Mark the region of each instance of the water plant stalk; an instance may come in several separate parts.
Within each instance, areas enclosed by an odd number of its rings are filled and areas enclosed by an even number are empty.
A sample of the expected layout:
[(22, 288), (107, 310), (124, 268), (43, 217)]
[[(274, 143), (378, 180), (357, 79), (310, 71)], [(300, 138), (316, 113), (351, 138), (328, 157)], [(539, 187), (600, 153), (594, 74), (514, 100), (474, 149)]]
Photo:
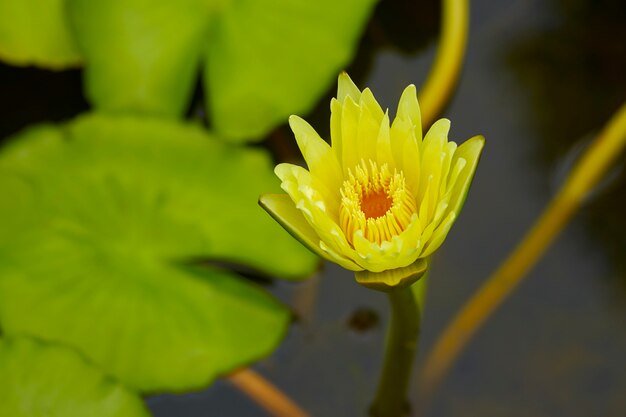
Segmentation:
[(434, 63), (425, 82), (420, 90), (418, 97), (422, 113), (422, 126), (429, 127), (441, 113), (453, 92), (461, 71), (466, 48), (469, 23), (469, 0), (442, 0), (442, 26), (440, 39)]
[(409, 409), (407, 396), (412, 368), (417, 349), (420, 330), (420, 311), (410, 286), (403, 288), (394, 288), (388, 292), (391, 310), (391, 315), (387, 338), (387, 342), (382, 372), (374, 401), (370, 409), (370, 416), (375, 417), (399, 417), (407, 414)]
[(246, 368), (234, 372), (228, 376), (228, 380), (235, 386), (263, 408), (270, 415), (277, 417), (310, 417), (308, 413), (301, 408), (291, 399), (284, 393), (260, 375), (254, 371)]

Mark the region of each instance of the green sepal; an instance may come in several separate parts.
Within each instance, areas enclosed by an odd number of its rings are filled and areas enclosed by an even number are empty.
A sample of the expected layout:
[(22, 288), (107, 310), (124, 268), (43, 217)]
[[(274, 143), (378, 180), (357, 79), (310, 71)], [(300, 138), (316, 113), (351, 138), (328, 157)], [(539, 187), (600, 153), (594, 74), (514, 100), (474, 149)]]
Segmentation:
[(364, 270), (355, 272), (356, 281), (360, 284), (368, 288), (386, 292), (394, 289), (408, 287), (424, 276), (428, 270), (428, 258), (421, 258), (412, 264), (406, 267), (383, 271), (378, 273)]

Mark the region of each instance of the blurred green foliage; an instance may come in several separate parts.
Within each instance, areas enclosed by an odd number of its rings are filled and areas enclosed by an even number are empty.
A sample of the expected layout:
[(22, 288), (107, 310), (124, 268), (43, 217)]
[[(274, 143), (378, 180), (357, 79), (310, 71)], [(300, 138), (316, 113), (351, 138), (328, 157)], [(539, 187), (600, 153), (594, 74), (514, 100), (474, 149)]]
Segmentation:
[(0, 338), (0, 415), (15, 417), (45, 416), (52, 417), (147, 417), (149, 414), (138, 396), (111, 380), (87, 362), (73, 350), (59, 346), (40, 343), (29, 338), (19, 337), (17, 338)]
[(3, 193), (13, 198), (0, 200), (0, 220), (3, 233), (0, 237), (0, 324), (7, 334), (23, 333), (71, 344), (128, 385), (144, 391), (189, 389), (206, 385), (214, 377), (269, 353), (279, 342), (288, 323), (288, 311), (263, 292), (218, 268), (190, 268), (192, 259), (227, 260), (286, 277), (305, 276), (318, 261), (289, 236), (255, 205), (260, 191), (277, 188), (266, 153), (232, 146), (213, 140), (198, 126), (157, 120), (89, 115), (63, 126), (43, 126), (31, 129), (12, 141), (0, 156), (0, 182)]
[(35, 65), (55, 69), (60, 69), (79, 65), (82, 59), (68, 24), (68, 20), (65, 10), (65, 0), (5, 0), (0, 2), (0, 59), (14, 65)]
[(236, 141), (258, 141), (291, 114), (308, 112), (332, 83), (338, 73), (351, 59), (362, 29), (374, 5), (374, 0), (319, 1), (287, 0), (264, 2), (249, 0), (184, 0), (177, 2), (161, 0), (66, 0), (28, 1), (8, 0), (0, 4), (0, 58), (17, 65), (36, 65), (57, 69), (78, 64), (83, 56), (85, 61), (85, 88), (92, 105), (97, 109), (115, 113), (147, 114), (168, 117), (181, 117), (187, 108), (201, 68), (210, 122), (220, 137)]

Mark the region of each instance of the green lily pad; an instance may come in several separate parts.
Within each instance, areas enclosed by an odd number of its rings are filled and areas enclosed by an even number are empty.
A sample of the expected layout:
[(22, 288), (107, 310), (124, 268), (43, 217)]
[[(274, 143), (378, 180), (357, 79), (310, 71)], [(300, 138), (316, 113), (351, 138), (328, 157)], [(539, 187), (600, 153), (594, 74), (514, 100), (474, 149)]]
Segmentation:
[(319, 1), (283, 0), (264, 2), (244, 0), (184, 0), (177, 2), (162, 0), (67, 0), (69, 14), (86, 61), (86, 89), (92, 105), (107, 112), (152, 114), (173, 117), (182, 115), (187, 107), (200, 65), (204, 67), (203, 74), (210, 119), (219, 135), (235, 141), (257, 140), (293, 113), (305, 113), (311, 108), (351, 58), (361, 31), (374, 4), (374, 0)]
[(0, 155), (0, 185), (8, 184), (20, 198), (0, 200), (0, 230), (14, 230), (0, 235), (0, 325), (7, 334), (22, 333), (75, 346), (98, 365), (128, 385), (144, 391), (189, 389), (204, 386), (217, 376), (268, 354), (280, 342), (288, 323), (288, 311), (261, 290), (216, 267), (190, 267), (190, 260), (207, 258), (243, 264), (270, 274), (294, 278), (310, 273), (319, 261), (282, 231), (255, 203), (261, 190), (277, 187), (268, 157), (264, 152), (225, 145), (210, 138), (200, 127), (152, 120), (91, 115), (61, 127), (40, 127), (15, 137)]
[(18, 417), (147, 417), (149, 414), (138, 396), (106, 377), (74, 351), (68, 348), (40, 343), (27, 338), (0, 338), (0, 415)]
[(285, 123), (290, 114), (306, 114), (336, 79), (337, 75), (351, 60), (362, 30), (375, 2), (371, 0), (346, 0), (342, 1), (326, 0), (307, 1), (297, 0), (282, 0), (270, 2), (248, 1), (235, 2), (225, 11), (217, 22), (212, 41), (206, 45), (207, 61), (204, 71), (204, 81), (213, 123), (217, 132), (234, 140), (258, 140), (277, 125)]
[(21, 66), (34, 65), (46, 68), (59, 69), (76, 66), (81, 63), (81, 57), (70, 31), (65, 11), (65, 0), (2, 0), (0, 4), (0, 59), (10, 64)]
[(119, 113), (149, 114), (173, 117), (182, 115), (186, 109), (197, 77), (202, 48), (206, 38), (212, 8), (209, 0), (66, 0), (71, 21), (75, 30), (77, 41), (86, 59), (85, 80), (86, 94), (95, 107), (102, 110)]

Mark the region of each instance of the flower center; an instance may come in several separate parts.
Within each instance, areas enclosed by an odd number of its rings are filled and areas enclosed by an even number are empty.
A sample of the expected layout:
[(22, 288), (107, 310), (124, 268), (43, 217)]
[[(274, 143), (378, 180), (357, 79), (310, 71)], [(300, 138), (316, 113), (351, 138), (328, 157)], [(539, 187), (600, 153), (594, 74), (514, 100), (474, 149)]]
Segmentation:
[(360, 203), (361, 209), (367, 219), (372, 218), (378, 218), (386, 214), (387, 211), (391, 208), (392, 200), (385, 190), (378, 190), (373, 192), (367, 193), (361, 197), (361, 201)]
[(415, 199), (405, 185), (405, 180), (402, 172), (390, 172), (387, 164), (379, 166), (371, 160), (367, 163), (361, 159), (361, 163), (352, 170), (348, 170), (348, 177), (343, 183), (341, 190), (342, 201), (340, 211), (340, 224), (348, 240), (352, 245), (355, 232), (361, 231), (367, 240), (380, 244), (405, 230), (409, 224), (412, 216), (416, 211)]

